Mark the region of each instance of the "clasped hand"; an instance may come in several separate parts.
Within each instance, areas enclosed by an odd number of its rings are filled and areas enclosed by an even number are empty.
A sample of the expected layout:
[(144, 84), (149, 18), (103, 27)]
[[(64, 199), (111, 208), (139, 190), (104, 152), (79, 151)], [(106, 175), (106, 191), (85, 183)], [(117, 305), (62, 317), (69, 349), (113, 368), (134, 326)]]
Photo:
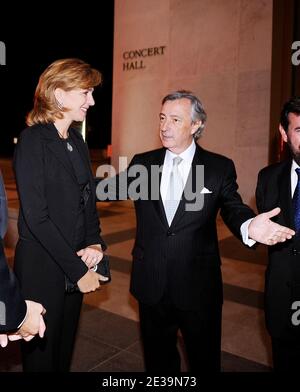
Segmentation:
[(108, 278), (103, 276), (100, 274), (92, 271), (91, 269), (97, 265), (102, 260), (103, 256), (103, 252), (100, 244), (95, 244), (87, 247), (78, 251), (77, 254), (86, 265), (89, 269), (85, 275), (77, 282), (79, 288), (82, 293), (86, 293), (97, 290), (100, 286), (100, 281), (104, 282), (108, 280)]
[(81, 259), (87, 266), (88, 268), (92, 268), (96, 265), (102, 260), (103, 256), (103, 252), (100, 244), (95, 244), (87, 247), (78, 251), (77, 254)]
[(25, 341), (29, 341), (34, 338), (34, 336), (38, 334), (43, 339), (46, 328), (43, 316), (46, 312), (45, 308), (40, 304), (33, 301), (26, 300), (27, 312), (24, 320), (21, 326), (17, 331), (5, 334), (0, 334), (0, 346), (6, 347), (9, 341), (13, 341), (21, 339), (24, 339)]

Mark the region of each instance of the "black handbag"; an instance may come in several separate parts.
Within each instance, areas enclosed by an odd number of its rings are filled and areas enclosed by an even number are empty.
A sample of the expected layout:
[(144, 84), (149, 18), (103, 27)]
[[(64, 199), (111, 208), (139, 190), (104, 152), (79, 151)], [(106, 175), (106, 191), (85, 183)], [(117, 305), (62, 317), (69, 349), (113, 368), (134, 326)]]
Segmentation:
[[(109, 259), (108, 255), (104, 255), (101, 261), (97, 264), (97, 268), (95, 272), (100, 274), (103, 276), (108, 278), (109, 279), (104, 281), (100, 280), (101, 285), (109, 283), (111, 280), (111, 275), (110, 270)], [(65, 278), (65, 292), (70, 293), (76, 292), (80, 291), (78, 287), (77, 283), (73, 283), (66, 275)]]

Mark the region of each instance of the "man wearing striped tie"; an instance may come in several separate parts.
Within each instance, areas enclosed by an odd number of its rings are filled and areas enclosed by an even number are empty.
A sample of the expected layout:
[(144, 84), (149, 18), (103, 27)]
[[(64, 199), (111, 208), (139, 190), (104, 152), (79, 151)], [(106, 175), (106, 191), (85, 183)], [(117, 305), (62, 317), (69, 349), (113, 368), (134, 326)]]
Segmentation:
[(300, 180), (300, 97), (294, 97), (285, 103), (281, 113), (279, 129), (283, 141), (288, 144), (291, 157), (282, 162), (274, 164), (265, 168), (259, 173), (256, 194), (258, 212), (264, 212), (278, 206), (282, 209), (280, 214), (276, 216), (276, 222), (295, 229), (296, 235), (290, 240), (284, 243), (279, 243), (275, 246), (269, 248), (269, 263), (266, 271), (265, 304), (266, 325), (272, 339), (273, 359), (274, 371), (300, 371), (300, 365)]
[[(237, 191), (236, 174), (233, 161), (218, 154), (204, 150), (196, 142), (203, 130), (207, 115), (200, 100), (191, 92), (182, 90), (170, 94), (163, 98), (159, 119), (159, 131), (163, 148), (135, 155), (125, 173), (126, 181), (122, 181), (123, 175), (102, 181), (97, 187), (98, 199), (105, 200), (100, 191), (107, 185), (111, 187), (107, 199), (120, 199), (120, 193), (124, 194), (122, 184), (127, 187), (128, 197), (135, 199), (137, 225), (135, 245), (132, 252), (133, 258), (131, 281), (131, 292), (139, 302), (140, 322), (146, 368), (147, 371), (166, 372), (180, 372), (180, 357), (176, 346), (178, 329), (180, 330), (185, 344), (190, 370), (196, 372), (220, 371), (222, 299), (222, 282), (216, 223), (216, 218), (219, 211), (228, 226), (235, 235), (251, 246), (251, 240), (271, 245), (292, 237), (294, 231), (270, 221), (270, 218), (280, 213), (278, 208), (255, 217), (254, 213), (242, 200)], [(137, 180), (133, 177), (137, 168), (143, 168), (148, 175), (140, 185), (142, 197), (133, 198), (129, 191)], [(115, 195), (113, 190), (115, 180)]]

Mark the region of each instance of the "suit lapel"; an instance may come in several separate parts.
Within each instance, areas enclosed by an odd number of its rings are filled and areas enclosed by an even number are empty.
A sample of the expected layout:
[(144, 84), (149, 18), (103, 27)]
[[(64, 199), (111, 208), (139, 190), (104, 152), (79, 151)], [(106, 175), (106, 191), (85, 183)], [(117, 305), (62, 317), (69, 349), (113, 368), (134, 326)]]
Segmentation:
[(284, 221), (283, 223), (289, 227), (294, 227), (293, 209), (292, 205), (291, 184), (291, 161), (288, 161), (278, 179), (279, 195), (282, 214)]
[[(160, 189), (162, 170), (160, 170), (159, 173), (158, 193), (159, 197), (158, 200), (152, 200), (154, 206), (156, 211), (164, 226), (168, 227), (168, 223), (165, 212), (164, 207), (161, 196)], [(149, 167), (148, 172), (149, 173), (148, 178), (149, 183), (148, 184), (148, 188), (151, 192), (151, 165), (157, 165), (162, 168), (164, 162), (166, 151), (164, 148), (160, 150), (161, 152), (159, 156), (159, 157), (152, 161)], [(150, 195), (149, 195), (151, 198), (151, 193), (149, 191)]]
[[(186, 199), (187, 189), (192, 191), (194, 195), (197, 192), (201, 192), (203, 183), (201, 181), (197, 181), (197, 166), (204, 164), (201, 158), (201, 148), (196, 143), (196, 150), (194, 155), (186, 184), (183, 192), (182, 197), (170, 227), (172, 227), (176, 225), (184, 215), (186, 212), (186, 208), (187, 204), (194, 202)], [(197, 189), (200, 185), (201, 189)]]
[(77, 184), (77, 180), (71, 163), (66, 153), (66, 150), (64, 145), (62, 141), (58, 136), (56, 127), (52, 123), (48, 123), (50, 124), (45, 125), (45, 130), (43, 133), (45, 139), (47, 139), (47, 146), (56, 157), (61, 163)]
[(87, 146), (83, 140), (81, 135), (79, 135), (72, 129), (70, 129), (69, 132), (71, 136), (71, 138), (75, 145), (88, 171), (89, 174), (90, 172), (90, 167), (89, 154)]

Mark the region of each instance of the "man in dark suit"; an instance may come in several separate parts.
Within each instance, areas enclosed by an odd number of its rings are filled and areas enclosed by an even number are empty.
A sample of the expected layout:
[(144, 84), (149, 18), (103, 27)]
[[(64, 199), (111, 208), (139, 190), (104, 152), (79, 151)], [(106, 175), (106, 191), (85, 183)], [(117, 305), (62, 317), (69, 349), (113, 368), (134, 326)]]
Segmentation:
[(272, 338), (273, 364), (275, 371), (294, 371), (300, 369), (300, 313), (298, 309), (300, 305), (300, 203), (300, 183), (298, 179), (300, 172), (300, 97), (295, 97), (286, 102), (282, 109), (279, 128), (283, 141), (288, 144), (291, 154), (291, 158), (279, 163), (274, 164), (265, 168), (259, 173), (256, 194), (258, 211), (263, 212), (278, 205), (281, 209), (281, 213), (276, 218), (278, 223), (295, 228), (296, 234), (290, 241), (269, 248), (269, 263), (266, 271), (265, 294), (265, 312), (267, 328)]
[[(160, 371), (169, 372), (180, 371), (180, 358), (176, 346), (178, 329), (180, 329), (185, 345), (191, 372), (220, 371), (222, 298), (222, 282), (216, 223), (216, 219), (219, 209), (226, 224), (237, 237), (241, 237), (241, 225), (244, 239), (249, 238), (269, 244), (292, 237), (293, 232), (272, 222), (270, 218), (278, 213), (278, 209), (256, 217), (253, 211), (243, 203), (237, 191), (236, 175), (233, 162), (229, 159), (201, 148), (195, 142), (202, 132), (206, 118), (206, 114), (199, 99), (188, 91), (178, 91), (163, 98), (160, 116), (160, 136), (163, 148), (134, 156), (125, 175), (119, 174), (117, 183), (115, 178), (104, 180), (97, 185), (97, 198), (104, 201), (106, 192), (109, 199), (119, 199), (127, 180), (129, 197), (135, 199), (137, 226), (136, 236), (133, 252), (133, 260), (131, 282), (131, 292), (139, 301), (140, 322), (146, 367), (147, 371)], [(133, 181), (133, 177), (140, 169), (140, 177)], [(112, 195), (114, 190), (118, 190), (117, 195)]]
[(32, 301), (25, 301), (19, 289), (15, 276), (8, 268), (4, 252), (3, 239), (6, 231), (7, 223), (7, 207), (5, 191), (3, 180), (0, 171), (0, 345), (3, 347), (7, 345), (8, 340), (13, 340), (22, 339), (29, 341), (38, 333), (42, 338), (44, 333), (45, 327), (42, 315), (45, 311), (42, 305)]

